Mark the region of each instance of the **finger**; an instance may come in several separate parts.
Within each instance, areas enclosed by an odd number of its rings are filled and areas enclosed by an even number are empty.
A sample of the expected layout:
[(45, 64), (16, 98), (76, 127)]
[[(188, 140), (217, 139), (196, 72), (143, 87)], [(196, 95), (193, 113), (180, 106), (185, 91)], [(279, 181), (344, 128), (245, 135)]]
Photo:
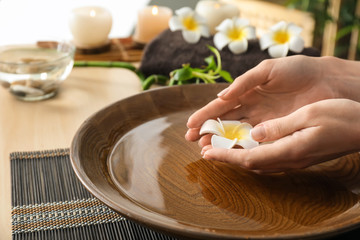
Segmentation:
[(255, 126), (251, 131), (251, 135), (253, 139), (259, 142), (263, 142), (274, 141), (290, 134), (294, 133), (294, 132), (309, 126), (305, 116), (307, 115), (303, 112), (307, 109), (306, 108), (302, 108), (286, 116), (266, 121)]
[(232, 84), (226, 89), (219, 93), (217, 96), (224, 100), (229, 100), (238, 97), (257, 86), (265, 83), (268, 81), (268, 77), (274, 64), (275, 60), (265, 60), (255, 67), (251, 69), (242, 75), (236, 78)]
[(229, 149), (211, 148), (207, 150), (203, 153), (203, 158), (210, 160), (214, 160), (238, 165), (243, 168), (254, 171), (257, 170), (263, 171), (267, 171), (289, 169), (297, 168), (301, 167), (298, 162), (294, 162), (293, 159), (296, 159), (300, 150), (296, 148), (298, 143), (303, 144), (302, 140), (298, 139), (292, 140), (289, 136), (276, 142), (269, 144), (261, 145), (255, 148), (251, 149)]
[(187, 123), (187, 127), (190, 128), (199, 128), (206, 120), (216, 118), (221, 115), (222, 115), (228, 111), (239, 105), (238, 99), (234, 99), (227, 101), (217, 98), (209, 103), (205, 106), (190, 116)]
[(212, 148), (212, 145), (207, 145), (203, 147), (201, 151), (201, 155), (203, 156), (206, 151)]
[(200, 147), (203, 147), (210, 144), (211, 142), (211, 140), (212, 134), (207, 134), (203, 136), (202, 136), (199, 141), (198, 144)]
[(200, 139), (200, 133), (199, 135), (200, 128), (190, 128), (192, 129), (188, 129), (185, 135), (185, 139), (188, 141), (198, 141), (196, 140)]

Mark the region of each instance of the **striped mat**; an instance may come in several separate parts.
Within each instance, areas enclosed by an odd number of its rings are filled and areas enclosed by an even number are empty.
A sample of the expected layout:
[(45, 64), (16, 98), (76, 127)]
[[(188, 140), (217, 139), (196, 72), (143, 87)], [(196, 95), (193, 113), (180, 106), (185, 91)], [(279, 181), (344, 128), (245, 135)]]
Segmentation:
[(58, 150), (31, 152), (19, 152), (11, 154), (12, 210), (12, 235), (14, 240), (23, 240), (27, 239), (40, 240), (50, 239), (55, 240), (68, 240), (89, 239), (99, 240), (103, 239), (130, 240), (152, 239), (171, 240), (175, 240), (175, 238), (156, 232), (128, 220), (121, 216), (104, 205), (95, 198), (83, 187), (73, 171), (69, 157), (69, 149), (58, 149)]

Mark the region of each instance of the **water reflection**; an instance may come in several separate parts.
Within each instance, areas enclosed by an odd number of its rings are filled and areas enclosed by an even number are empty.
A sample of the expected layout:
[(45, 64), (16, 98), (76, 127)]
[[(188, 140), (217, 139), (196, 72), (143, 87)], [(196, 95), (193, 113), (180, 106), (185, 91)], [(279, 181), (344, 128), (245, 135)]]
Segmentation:
[(157, 209), (163, 209), (164, 206), (162, 194), (157, 179), (158, 169), (168, 150), (168, 148), (161, 143), (164, 141), (162, 134), (170, 125), (166, 120), (166, 118), (160, 118), (137, 127), (135, 131), (131, 131), (124, 136), (116, 145), (110, 157), (109, 166), (112, 177), (120, 190), (128, 195), (132, 199), (146, 199), (145, 203)]
[(359, 201), (359, 196), (355, 194), (346, 188), (343, 183), (327, 176), (326, 172), (307, 170), (302, 170), (279, 174), (267, 175), (258, 175), (229, 164), (208, 161), (201, 159), (186, 166), (188, 173), (188, 181), (201, 185), (201, 192), (205, 199), (220, 208), (230, 213), (245, 217), (275, 227), (276, 224), (286, 224), (280, 228), (295, 226), (296, 225), (311, 226), (340, 215), (353, 206)]

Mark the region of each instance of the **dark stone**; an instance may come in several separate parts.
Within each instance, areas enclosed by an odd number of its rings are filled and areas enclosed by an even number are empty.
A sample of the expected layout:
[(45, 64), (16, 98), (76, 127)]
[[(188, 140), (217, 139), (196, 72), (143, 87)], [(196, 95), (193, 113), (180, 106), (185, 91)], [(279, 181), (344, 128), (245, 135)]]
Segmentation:
[[(214, 46), (213, 37), (207, 38), (202, 37), (198, 43), (194, 44), (189, 44), (183, 39), (181, 31), (173, 32), (169, 30), (166, 30), (153, 40), (145, 47), (140, 67), (140, 70), (147, 76), (154, 74), (160, 74), (168, 76), (170, 72), (176, 69), (181, 68), (183, 63), (190, 63), (190, 67), (200, 67), (206, 65), (204, 59), (212, 54), (213, 54), (207, 47), (207, 45)], [(232, 76), (234, 78), (244, 73), (258, 64), (263, 60), (271, 58), (267, 52), (267, 50), (261, 51), (258, 40), (250, 40), (248, 43), (248, 49), (245, 53), (239, 54), (234, 54), (226, 47), (221, 51), (220, 51), (223, 69), (229, 72)], [(300, 54), (319, 57), (321, 52), (314, 48), (305, 48)], [(289, 52), (288, 55), (294, 55), (297, 53)]]

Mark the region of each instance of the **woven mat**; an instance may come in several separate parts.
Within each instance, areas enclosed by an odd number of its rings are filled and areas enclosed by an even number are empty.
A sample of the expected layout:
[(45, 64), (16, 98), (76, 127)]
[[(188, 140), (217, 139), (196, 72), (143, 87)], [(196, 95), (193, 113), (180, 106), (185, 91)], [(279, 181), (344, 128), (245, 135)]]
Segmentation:
[(62, 149), (58, 150), (37, 152), (19, 152), (11, 154), (12, 210), (12, 238), (21, 240), (26, 239), (41, 240), (50, 239), (54, 240), (105, 239), (131, 239), (129, 240), (150, 239), (175, 240), (175, 238), (170, 237), (146, 228), (124, 218), (101, 203), (88, 192), (81, 184), (75, 175), (71, 166), (68, 149)]
[[(176, 240), (175, 238), (156, 232), (130, 221), (119, 215), (101, 203), (88, 192), (82, 185), (75, 175), (71, 166), (68, 149), (61, 149), (57, 150), (36, 152), (19, 152), (11, 154), (12, 210), (12, 235), (14, 240), (23, 240), (27, 239), (38, 240), (43, 240), (47, 239), (56, 240), (84, 240), (99, 240), (103, 239), (110, 240), (114, 239), (119, 240), (139, 240), (146, 239), (155, 240), (159, 239), (166, 240)], [(360, 233), (360, 228), (340, 235), (330, 239), (359, 239)]]

